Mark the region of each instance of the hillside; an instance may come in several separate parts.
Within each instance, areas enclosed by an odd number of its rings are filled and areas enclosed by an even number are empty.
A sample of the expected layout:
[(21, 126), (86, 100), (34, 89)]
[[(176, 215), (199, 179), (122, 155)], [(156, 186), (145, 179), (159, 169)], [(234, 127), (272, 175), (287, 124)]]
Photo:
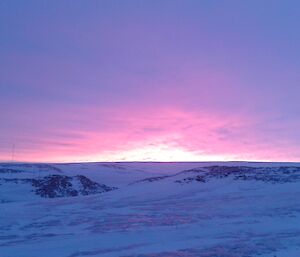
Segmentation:
[(239, 163), (90, 163), (68, 164), (0, 164), (0, 247), (1, 257), (35, 257), (124, 256), (167, 256), (240, 257), (246, 256), (283, 257), (294, 257), (300, 255), (300, 165), (285, 163)]

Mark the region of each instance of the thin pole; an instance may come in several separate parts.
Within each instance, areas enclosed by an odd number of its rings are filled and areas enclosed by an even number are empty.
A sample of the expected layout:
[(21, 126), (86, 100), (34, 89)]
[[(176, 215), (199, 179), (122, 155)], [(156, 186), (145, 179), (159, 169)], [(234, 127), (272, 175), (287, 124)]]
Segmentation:
[(11, 161), (14, 162), (15, 152), (15, 144), (13, 144), (12, 147), (12, 154)]

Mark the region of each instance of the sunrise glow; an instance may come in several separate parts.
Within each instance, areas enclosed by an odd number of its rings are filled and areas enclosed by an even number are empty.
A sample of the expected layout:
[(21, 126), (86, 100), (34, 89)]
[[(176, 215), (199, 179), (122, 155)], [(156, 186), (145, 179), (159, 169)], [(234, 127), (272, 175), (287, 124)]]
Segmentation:
[(298, 28), (296, 8), (291, 8), (289, 13), (283, 13), (279, 3), (264, 5), (254, 3), (205, 1), (167, 1), (160, 5), (151, 1), (143, 1), (136, 5), (121, 1), (118, 5), (111, 1), (98, 1), (84, 4), (76, 1), (71, 6), (63, 2), (58, 9), (54, 2), (10, 3), (0, 4), (1, 19), (0, 72), (0, 161), (7, 161), (130, 161), (264, 160), (277, 161), (300, 161), (299, 76), (299, 39), (295, 32)]

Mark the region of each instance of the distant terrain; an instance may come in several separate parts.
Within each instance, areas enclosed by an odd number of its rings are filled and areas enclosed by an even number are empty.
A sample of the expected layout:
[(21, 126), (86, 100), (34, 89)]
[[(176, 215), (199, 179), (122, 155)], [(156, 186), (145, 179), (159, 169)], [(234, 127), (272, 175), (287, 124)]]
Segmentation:
[(122, 162), (120, 163), (71, 163), (67, 164), (17, 163), (0, 163), (0, 257), (88, 257), (92, 256), (111, 257), (121, 256), (148, 257), (182, 256), (213, 257), (300, 257), (300, 163), (211, 162), (163, 163)]

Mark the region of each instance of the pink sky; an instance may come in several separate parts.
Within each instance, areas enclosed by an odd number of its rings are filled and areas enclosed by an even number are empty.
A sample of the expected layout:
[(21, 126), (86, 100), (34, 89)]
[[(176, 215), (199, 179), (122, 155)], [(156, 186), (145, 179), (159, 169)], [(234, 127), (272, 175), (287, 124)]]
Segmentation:
[(190, 161), (235, 160), (289, 161), (300, 161), (300, 106), (299, 102), (300, 38), (295, 32), (298, 28), (299, 8), (280, 1), (265, 2), (257, 1), (242, 2), (238, 1), (95, 1), (51, 2), (27, 1), (23, 4), (7, 1), (0, 7), (0, 57), (0, 161), (64, 161)]

